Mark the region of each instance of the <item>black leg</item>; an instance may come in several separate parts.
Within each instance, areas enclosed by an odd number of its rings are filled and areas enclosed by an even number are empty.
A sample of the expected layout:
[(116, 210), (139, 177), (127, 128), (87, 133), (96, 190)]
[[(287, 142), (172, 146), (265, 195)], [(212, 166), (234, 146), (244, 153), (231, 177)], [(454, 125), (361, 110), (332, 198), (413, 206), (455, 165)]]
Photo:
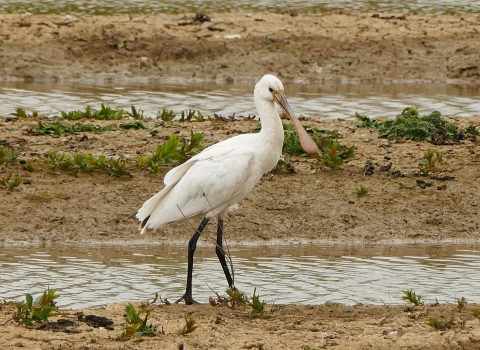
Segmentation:
[(193, 269), (194, 253), (196, 249), (197, 242), (203, 230), (208, 223), (210, 219), (205, 217), (200, 224), (198, 228), (194, 234), (191, 238), (188, 245), (188, 267), (187, 278), (186, 291), (184, 295), (174, 303), (178, 303), (183, 299), (187, 305), (190, 305), (197, 302), (193, 299), (192, 294), (192, 287)]
[(219, 260), (222, 267), (229, 286), (229, 287), (234, 288), (233, 284), (233, 280), (230, 273), (226, 260), (225, 256), (225, 252), (223, 248), (223, 220), (219, 219), (218, 221), (217, 230), (216, 254)]

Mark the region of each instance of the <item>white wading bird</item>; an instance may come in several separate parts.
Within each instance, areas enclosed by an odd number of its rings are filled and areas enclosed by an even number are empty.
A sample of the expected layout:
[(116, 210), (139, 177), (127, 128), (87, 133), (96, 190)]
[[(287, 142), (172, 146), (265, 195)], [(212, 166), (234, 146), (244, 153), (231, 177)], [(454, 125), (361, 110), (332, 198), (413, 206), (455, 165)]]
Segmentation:
[(177, 302), (184, 300), (186, 304), (196, 303), (192, 296), (192, 284), (193, 260), (197, 242), (204, 228), (212, 217), (218, 217), (216, 253), (230, 287), (234, 289), (233, 280), (226, 262), (222, 243), (223, 239), (223, 221), (230, 207), (233, 207), (249, 193), (265, 173), (274, 168), (281, 156), (284, 138), (283, 124), (275, 108), (275, 101), (291, 119), (299, 136), (303, 149), (310, 154), (315, 154), (318, 150), (317, 146), (307, 133), (291, 109), (285, 97), (283, 83), (273, 75), (266, 75), (255, 85), (254, 98), (261, 124), (261, 129), (259, 133), (242, 134), (210, 146), (197, 155), (168, 172), (164, 179), (165, 188), (146, 201), (136, 215), (140, 223), (141, 235), (147, 231), (157, 229), (167, 224), (189, 218), (203, 218), (198, 228), (190, 240), (188, 246), (188, 267), (186, 292)]

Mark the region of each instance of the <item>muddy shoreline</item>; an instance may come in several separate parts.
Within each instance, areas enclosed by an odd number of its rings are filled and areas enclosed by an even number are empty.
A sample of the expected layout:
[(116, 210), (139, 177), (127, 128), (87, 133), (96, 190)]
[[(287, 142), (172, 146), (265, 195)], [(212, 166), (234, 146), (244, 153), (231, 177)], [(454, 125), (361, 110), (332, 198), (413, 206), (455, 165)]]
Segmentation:
[(9, 14), (0, 14), (0, 79), (4, 81), (70, 81), (96, 83), (149, 82), (181, 82), (253, 83), (266, 73), (274, 73), (285, 83), (318, 84), (325, 82), (356, 83), (421, 83), (425, 82), (478, 85), (480, 70), (478, 59), (480, 52), (480, 23), (478, 14), (446, 15), (414, 15), (361, 13), (313, 15), (301, 14), (297, 16), (270, 13), (230, 14), (209, 13), (210, 21), (195, 21), (195, 15), (139, 15), (93, 16)]
[[(382, 14), (381, 18), (369, 13), (294, 16), (264, 13), (247, 15), (211, 14), (211, 22), (178, 25), (192, 20), (194, 16), (128, 16), (100, 17), (78, 16), (0, 15), (0, 76), (2, 81), (68, 81), (109, 83), (135, 81), (186, 82), (190, 81), (243, 82), (252, 83), (268, 72), (278, 75), (284, 83), (361, 82), (427, 82), (479, 84), (480, 15), (416, 15)], [(302, 124), (341, 133), (341, 144), (356, 146), (356, 154), (337, 169), (327, 169), (314, 158), (290, 157), (296, 173), (267, 174), (225, 222), (225, 235), (231, 244), (308, 244), (314, 242), (362, 244), (441, 244), (449, 242), (480, 242), (479, 214), (480, 144), (477, 138), (437, 145), (421, 142), (380, 139), (375, 131), (355, 128), (355, 120), (308, 120)], [(1, 187), (0, 245), (110, 244), (186, 244), (193, 231), (188, 223), (171, 225), (140, 237), (134, 215), (143, 202), (163, 187), (164, 172), (152, 174), (133, 165), (139, 154), (149, 154), (173, 132), (188, 138), (192, 129), (203, 133), (206, 146), (255, 128), (257, 121), (175, 123), (174, 127), (155, 127), (155, 121), (145, 122), (149, 129), (118, 131), (120, 121), (86, 121), (102, 126), (112, 126), (112, 131), (55, 137), (31, 135), (39, 120), (31, 117), (0, 120), (0, 144), (20, 151), (19, 159), (32, 164), (34, 172), (25, 171), (20, 164), (0, 166), (0, 179), (14, 173), (24, 182), (11, 192)], [(157, 336), (123, 342), (117, 340), (125, 324), (125, 302), (94, 309), (64, 310), (54, 320), (67, 319), (74, 323), (61, 331), (29, 329), (11, 322), (1, 327), (0, 344), (14, 348), (37, 349), (320, 349), (334, 347), (341, 349), (480, 349), (480, 320), (474, 315), (479, 306), (467, 293), (438, 303), (418, 306), (386, 304), (380, 306), (327, 304), (321, 305), (268, 305), (265, 314), (252, 318), (248, 307), (227, 308), (202, 305), (151, 306), (151, 321), (157, 328)], [(117, 178), (96, 171), (76, 177), (67, 172), (47, 173), (44, 157), (48, 150), (70, 154), (85, 153), (127, 159), (132, 176)], [(418, 175), (419, 164), (427, 148), (443, 153), (445, 161), (442, 173), (454, 179), (440, 180)], [(111, 318), (114, 329), (97, 328), (78, 321), (79, 312)], [(179, 334), (187, 315), (193, 315), (201, 327), (187, 336)], [(17, 309), (6, 301), (0, 305), (0, 324), (4, 324)], [(468, 118), (446, 117), (458, 126), (480, 125), (479, 115)], [(210, 245), (215, 225), (210, 224), (199, 244)], [(431, 328), (431, 317), (448, 325), (442, 331)], [(457, 311), (455, 298), (466, 297), (467, 308)], [(370, 160), (377, 170), (371, 175), (365, 175), (365, 163)], [(362, 184), (371, 191), (360, 198), (356, 192)], [(417, 180), (428, 180), (433, 185), (422, 188)], [(391, 171), (379, 171), (391, 161)]]

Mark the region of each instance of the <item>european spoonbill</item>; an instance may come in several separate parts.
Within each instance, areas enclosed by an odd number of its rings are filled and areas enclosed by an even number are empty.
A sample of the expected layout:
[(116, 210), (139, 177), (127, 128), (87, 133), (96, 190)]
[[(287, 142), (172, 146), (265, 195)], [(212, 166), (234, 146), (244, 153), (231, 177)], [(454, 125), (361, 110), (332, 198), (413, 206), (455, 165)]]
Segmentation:
[(204, 228), (212, 217), (218, 218), (217, 229), (216, 254), (222, 267), (229, 286), (234, 289), (233, 281), (227, 264), (223, 247), (223, 222), (229, 209), (233, 207), (249, 193), (265, 173), (273, 169), (282, 155), (284, 132), (282, 122), (275, 107), (275, 101), (292, 121), (299, 136), (303, 149), (310, 154), (315, 154), (318, 150), (317, 146), (305, 130), (291, 109), (286, 99), (282, 82), (273, 75), (266, 75), (255, 85), (254, 98), (261, 124), (261, 131), (257, 133), (242, 134), (210, 146), (184, 163), (170, 170), (164, 178), (164, 188), (145, 202), (136, 215), (140, 223), (141, 235), (147, 231), (157, 229), (167, 224), (189, 218), (203, 218), (198, 228), (191, 238), (188, 245), (188, 268), (185, 294), (177, 302), (183, 299), (186, 304), (196, 303), (192, 296), (192, 279), (194, 254), (197, 242)]

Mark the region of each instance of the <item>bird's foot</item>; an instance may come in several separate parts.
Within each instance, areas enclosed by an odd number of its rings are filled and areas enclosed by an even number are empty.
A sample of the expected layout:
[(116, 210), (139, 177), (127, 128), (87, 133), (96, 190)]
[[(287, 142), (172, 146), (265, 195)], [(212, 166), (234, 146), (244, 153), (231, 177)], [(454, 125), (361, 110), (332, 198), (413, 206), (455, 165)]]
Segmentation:
[(175, 303), (176, 304), (183, 300), (184, 301), (186, 305), (199, 304), (200, 304), (199, 302), (195, 301), (191, 295), (184, 294), (183, 296), (178, 299)]

